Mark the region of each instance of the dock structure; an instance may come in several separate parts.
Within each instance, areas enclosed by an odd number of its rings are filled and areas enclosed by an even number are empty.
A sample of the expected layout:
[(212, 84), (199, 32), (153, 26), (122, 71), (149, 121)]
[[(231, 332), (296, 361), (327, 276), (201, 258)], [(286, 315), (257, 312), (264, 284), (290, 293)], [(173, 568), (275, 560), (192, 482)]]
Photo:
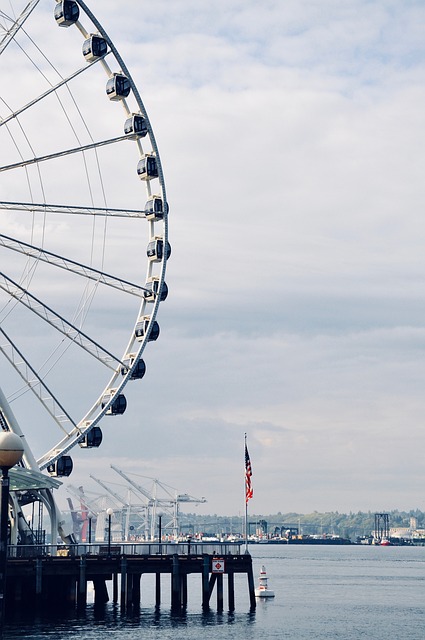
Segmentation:
[[(120, 604), (121, 612), (141, 607), (142, 577), (148, 574), (155, 575), (155, 607), (161, 607), (161, 575), (166, 574), (170, 575), (171, 605), (172, 610), (186, 609), (188, 602), (188, 575), (197, 573), (200, 577), (201, 606), (203, 610), (208, 610), (215, 589), (217, 610), (224, 610), (224, 579), (227, 575), (228, 610), (233, 611), (235, 607), (235, 574), (246, 574), (250, 606), (254, 609), (256, 604), (251, 555), (241, 554), (239, 544), (215, 544), (212, 550), (211, 545), (197, 544), (139, 544), (89, 545), (70, 545), (62, 549), (47, 546), (11, 547), (8, 560), (6, 609), (16, 609), (31, 602), (35, 609), (47, 606), (84, 608), (87, 603), (88, 582), (93, 582), (95, 606), (108, 603), (112, 591), (112, 602)], [(113, 583), (108, 591), (108, 581)]]

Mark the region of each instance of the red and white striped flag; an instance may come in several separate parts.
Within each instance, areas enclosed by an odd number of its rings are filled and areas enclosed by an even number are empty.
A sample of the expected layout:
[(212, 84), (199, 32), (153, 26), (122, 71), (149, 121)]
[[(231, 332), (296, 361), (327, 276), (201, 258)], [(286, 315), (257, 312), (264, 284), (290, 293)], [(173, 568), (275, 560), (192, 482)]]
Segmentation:
[(247, 446), (245, 443), (245, 490), (246, 504), (253, 496), (253, 491), (251, 479), (252, 475), (252, 468)]

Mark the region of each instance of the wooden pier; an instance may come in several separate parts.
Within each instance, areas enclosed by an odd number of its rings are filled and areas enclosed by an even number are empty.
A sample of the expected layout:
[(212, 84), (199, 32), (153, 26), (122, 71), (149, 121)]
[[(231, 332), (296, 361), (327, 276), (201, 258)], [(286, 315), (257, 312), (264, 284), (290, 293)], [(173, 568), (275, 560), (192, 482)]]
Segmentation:
[(112, 546), (100, 545), (77, 545), (63, 549), (45, 547), (41, 549), (25, 547), (25, 554), (20, 547), (12, 548), (7, 567), (7, 592), (6, 609), (16, 609), (22, 606), (28, 608), (29, 603), (36, 609), (48, 606), (85, 608), (87, 601), (87, 584), (93, 582), (95, 605), (103, 605), (110, 600), (107, 583), (111, 581), (112, 602), (119, 603), (122, 611), (140, 607), (142, 576), (149, 574), (155, 575), (155, 607), (161, 607), (161, 575), (166, 574), (170, 575), (171, 606), (173, 610), (185, 609), (188, 602), (188, 574), (199, 574), (201, 603), (203, 611), (208, 609), (215, 589), (217, 610), (224, 610), (224, 580), (227, 576), (228, 611), (235, 610), (235, 574), (246, 574), (250, 608), (256, 607), (251, 555), (240, 553), (239, 545), (215, 544), (212, 551), (211, 545), (193, 544), (157, 545), (145, 544), (121, 544)]

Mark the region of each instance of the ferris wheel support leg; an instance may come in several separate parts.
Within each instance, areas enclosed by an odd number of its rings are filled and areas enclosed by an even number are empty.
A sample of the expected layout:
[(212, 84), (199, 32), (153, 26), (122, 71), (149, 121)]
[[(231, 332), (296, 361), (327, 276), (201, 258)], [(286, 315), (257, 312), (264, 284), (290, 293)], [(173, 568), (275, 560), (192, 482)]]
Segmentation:
[(24, 448), (23, 461), (26, 468), (27, 468), (39, 471), (39, 468), (30, 448), (27, 443), (24, 435), (12, 410), (0, 386), (0, 417), (1, 421), (0, 428), (11, 431), (20, 437)]
[(10, 530), (10, 546), (14, 548), (17, 544), (18, 536), (18, 529), (19, 515), (20, 509), (16, 498), (12, 491), (9, 497), (9, 501), (12, 505), (12, 510), (10, 516), (11, 529)]
[(56, 503), (52, 491), (48, 489), (44, 489), (40, 491), (40, 497), (47, 508), (50, 520), (51, 530), (51, 549), (52, 555), (56, 555), (57, 549), (57, 538), (58, 534), (64, 543), (70, 544), (74, 544), (76, 543), (71, 524), (67, 523)]
[(17, 513), (17, 531), (19, 531), (20, 541), (21, 539), (21, 544), (27, 545), (31, 545), (35, 543), (34, 536), (33, 532), (26, 519), (22, 511), (20, 506), (18, 506)]

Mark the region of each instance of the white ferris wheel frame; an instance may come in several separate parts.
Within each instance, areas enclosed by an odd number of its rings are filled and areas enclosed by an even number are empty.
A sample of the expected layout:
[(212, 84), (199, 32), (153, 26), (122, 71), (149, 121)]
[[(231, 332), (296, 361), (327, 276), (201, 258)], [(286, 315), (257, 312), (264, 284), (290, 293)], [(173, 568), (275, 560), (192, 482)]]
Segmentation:
[[(18, 120), (20, 114), (42, 100), (94, 64), (100, 64), (104, 69), (109, 80), (114, 74), (105, 57), (112, 57), (119, 70), (129, 81), (132, 95), (138, 106), (138, 114), (144, 118), (147, 128), (146, 137), (150, 145), (149, 153), (155, 157), (158, 175), (156, 186), (163, 204), (163, 215), (158, 220), (154, 217), (147, 220), (149, 243), (157, 238), (163, 239), (162, 259), (155, 261), (159, 267), (157, 292), (152, 303), (146, 301), (144, 286), (122, 280), (112, 274), (108, 274), (62, 256), (7, 236), (0, 236), (0, 245), (29, 257), (121, 290), (140, 298), (139, 310), (127, 344), (121, 357), (115, 356), (96, 342), (89, 336), (5, 274), (0, 274), (0, 285), (6, 293), (101, 361), (113, 371), (100, 395), (81, 419), (74, 421), (10, 337), (0, 328), (0, 349), (10, 364), (28, 385), (60, 427), (65, 434), (36, 461), (26, 443), (25, 465), (42, 471), (56, 462), (80, 442), (82, 438), (98, 425), (131, 379), (149, 340), (151, 330), (155, 322), (165, 281), (166, 266), (169, 253), (168, 232), (168, 207), (163, 172), (158, 148), (149, 118), (138, 90), (127, 67), (107, 33), (83, 0), (75, 0), (80, 9), (80, 16), (75, 25), (85, 40), (92, 35), (80, 22), (82, 11), (95, 29), (95, 33), (106, 41), (108, 48), (107, 55), (90, 62), (51, 88), (0, 121), (0, 128), (13, 118)], [(0, 202), (0, 209), (31, 212), (40, 211), (46, 213), (65, 212), (71, 215), (110, 216), (145, 218), (146, 214), (144, 210), (97, 208), (27, 202)], [(13, 165), (0, 167), (0, 173), (30, 164), (46, 162), (58, 156), (83, 152), (87, 149), (128, 140), (130, 136), (124, 135), (113, 139), (65, 150), (50, 155), (27, 159)], [(20, 31), (41, 0), (31, 0), (0, 40), (0, 56)], [(3, 416), (8, 424), (8, 428), (22, 435), (19, 426), (1, 392)], [(136, 336), (136, 325), (144, 318), (147, 325), (142, 338)], [(152, 277), (154, 261), (147, 258), (146, 282)], [(136, 136), (133, 143), (137, 145), (141, 159), (145, 154), (142, 139)], [(123, 97), (120, 101), (124, 108), (126, 119), (134, 114)], [(145, 179), (147, 197), (152, 197), (151, 180)], [(130, 356), (131, 362), (123, 374), (123, 364)], [(52, 28), (57, 27), (52, 14)], [(149, 313), (145, 312), (148, 303)]]

